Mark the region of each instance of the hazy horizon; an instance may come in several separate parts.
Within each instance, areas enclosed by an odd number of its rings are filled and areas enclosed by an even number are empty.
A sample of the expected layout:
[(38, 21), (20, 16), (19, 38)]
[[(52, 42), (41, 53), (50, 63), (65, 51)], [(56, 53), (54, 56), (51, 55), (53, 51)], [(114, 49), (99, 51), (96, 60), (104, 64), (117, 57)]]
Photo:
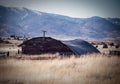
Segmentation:
[(98, 16), (107, 18), (110, 17), (114, 18), (117, 17), (119, 18), (120, 16), (119, 7), (120, 1), (118, 0), (50, 0), (52, 1), (48, 0), (33, 0), (35, 1), (31, 0), (2, 0), (4, 1), (0, 1), (0, 5), (8, 7), (15, 7), (22, 8), (24, 7), (29, 9), (36, 10), (42, 12), (51, 13), (56, 14), (63, 15), (71, 17), (80, 18), (86, 18), (94, 16)]

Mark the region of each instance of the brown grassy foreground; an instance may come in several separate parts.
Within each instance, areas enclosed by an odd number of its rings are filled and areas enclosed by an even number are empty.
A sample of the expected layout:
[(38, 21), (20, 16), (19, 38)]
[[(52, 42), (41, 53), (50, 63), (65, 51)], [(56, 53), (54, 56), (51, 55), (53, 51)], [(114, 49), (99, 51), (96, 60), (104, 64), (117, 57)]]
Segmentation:
[[(60, 59), (60, 57), (56, 58), (58, 59), (50, 60), (29, 60), (27, 56), (19, 57), (16, 60), (16, 56), (15, 58), (1, 58), (0, 61), (0, 84), (120, 84), (120, 57), (115, 56), (107, 57), (109, 56), (104, 56), (100, 54), (93, 54), (89, 55), (82, 56), (79, 58), (75, 58), (75, 57)], [(37, 56), (34, 57), (30, 59), (38, 58), (37, 57)], [(52, 57), (52, 55), (48, 56), (50, 57)], [(25, 59), (27, 60), (22, 60)], [(49, 55), (45, 55), (47, 56)]]

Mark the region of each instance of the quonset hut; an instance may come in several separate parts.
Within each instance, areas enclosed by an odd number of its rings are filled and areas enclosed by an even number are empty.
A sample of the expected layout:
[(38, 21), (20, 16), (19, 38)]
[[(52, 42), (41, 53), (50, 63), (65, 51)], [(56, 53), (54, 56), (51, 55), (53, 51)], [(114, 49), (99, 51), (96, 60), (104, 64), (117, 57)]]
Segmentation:
[(22, 46), (22, 53), (25, 54), (29, 54), (33, 55), (38, 54), (45, 54), (49, 53), (53, 54), (58, 53), (61, 55), (71, 55), (73, 54), (78, 55), (90, 53), (99, 53), (99, 51), (97, 49), (87, 42), (79, 39), (79, 40), (62, 41), (57, 40), (50, 37), (35, 37), (37, 38), (33, 38), (24, 42), (20, 45), (18, 46)]
[(52, 38), (50, 37), (35, 37), (37, 38), (33, 38), (24, 42), (18, 46), (22, 46), (22, 53), (25, 54), (30, 54), (34, 55), (37, 54), (35, 55), (40, 54), (45, 54), (49, 53), (52, 54), (59, 53), (61, 55), (70, 55), (75, 54), (72, 50), (60, 41)]
[(74, 39), (76, 40), (62, 41), (62, 43), (63, 43), (69, 47), (76, 55), (79, 55), (91, 53), (101, 53), (93, 46), (91, 46), (93, 45), (83, 40), (79, 39)]

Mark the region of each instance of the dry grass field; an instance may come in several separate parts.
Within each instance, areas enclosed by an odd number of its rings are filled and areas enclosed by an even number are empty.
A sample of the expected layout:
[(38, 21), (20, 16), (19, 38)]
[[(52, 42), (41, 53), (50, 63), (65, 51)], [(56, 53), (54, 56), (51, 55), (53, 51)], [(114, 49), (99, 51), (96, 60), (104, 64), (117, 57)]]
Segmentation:
[[(24, 55), (24, 56), (13, 57), (7, 58), (0, 58), (0, 84), (120, 84), (120, 57), (116, 56), (110, 56), (112, 57), (106, 56), (101, 55), (103, 54), (92, 54), (84, 55), (78, 58), (77, 58), (74, 56), (73, 56), (69, 58), (62, 58), (56, 54), (55, 55), (51, 55), (45, 54), (47, 55), (41, 55), (41, 57), (48, 56), (52, 58), (48, 60), (36, 60), (41, 58), (37, 56), (31, 56), (29, 57)], [(53, 57), (58, 57), (56, 59), (51, 59), (53, 58)], [(35, 60), (30, 60), (33, 59)]]

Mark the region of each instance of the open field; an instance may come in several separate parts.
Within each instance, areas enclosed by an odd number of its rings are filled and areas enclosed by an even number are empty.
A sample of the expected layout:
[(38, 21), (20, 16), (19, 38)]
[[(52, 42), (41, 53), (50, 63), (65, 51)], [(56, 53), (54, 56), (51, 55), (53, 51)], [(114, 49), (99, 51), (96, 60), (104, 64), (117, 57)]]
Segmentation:
[[(5, 55), (3, 54), (7, 55), (5, 54), (9, 52), (9, 56), (16, 56), (18, 54), (18, 50), (21, 51), (21, 48), (17, 46), (23, 42), (22, 40), (16, 40), (2, 39), (0, 37), (0, 56), (4, 55), (3, 56)], [(6, 42), (7, 42), (7, 43), (6, 44)]]
[[(27, 56), (19, 57), (0, 58), (0, 84), (120, 84), (120, 57), (116, 56), (111, 56), (111, 57), (100, 55), (102, 54), (92, 54), (84, 55), (78, 58), (76, 58), (73, 56), (70, 58), (63, 58), (61, 59), (57, 54), (55, 55), (47, 55), (49, 54), (43, 56), (50, 57), (54, 56), (53, 57), (57, 56), (58, 58), (51, 60), (52, 59), (46, 60), (29, 60)], [(31, 55), (31, 59), (36, 58), (37, 58), (37, 56), (33, 57)], [(42, 58), (42, 55), (41, 56)], [(18, 59), (19, 58), (21, 59)]]
[(111, 55), (120, 55), (120, 45), (119, 41), (87, 41), (90, 43), (99, 50), (102, 54)]
[(9, 56), (16, 56), (18, 54), (18, 50), (22, 51), (21, 50), (21, 48), (16, 46), (17, 45), (11, 44), (0, 44), (0, 52), (9, 52)]

